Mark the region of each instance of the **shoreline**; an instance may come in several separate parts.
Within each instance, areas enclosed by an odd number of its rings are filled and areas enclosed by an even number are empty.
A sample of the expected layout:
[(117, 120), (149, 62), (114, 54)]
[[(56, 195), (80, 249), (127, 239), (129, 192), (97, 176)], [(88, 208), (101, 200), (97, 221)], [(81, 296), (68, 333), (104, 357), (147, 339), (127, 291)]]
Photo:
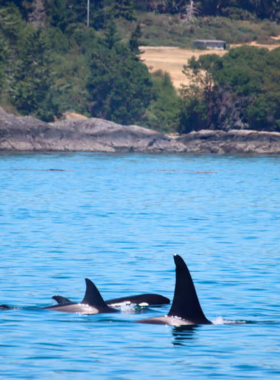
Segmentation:
[(280, 154), (280, 132), (274, 132), (246, 130), (231, 130), (227, 132), (218, 130), (203, 130), (177, 136), (168, 136), (153, 130), (134, 125), (125, 126), (101, 119), (94, 118), (84, 119), (73, 118), (49, 124), (31, 117), (17, 117), (7, 113), (0, 107), (0, 153), (15, 153), (28, 154), (32, 153), (83, 152), (109, 153), (113, 154), (124, 153), (147, 153), (158, 154), (162, 153), (223, 154), (261, 155), (268, 154)]

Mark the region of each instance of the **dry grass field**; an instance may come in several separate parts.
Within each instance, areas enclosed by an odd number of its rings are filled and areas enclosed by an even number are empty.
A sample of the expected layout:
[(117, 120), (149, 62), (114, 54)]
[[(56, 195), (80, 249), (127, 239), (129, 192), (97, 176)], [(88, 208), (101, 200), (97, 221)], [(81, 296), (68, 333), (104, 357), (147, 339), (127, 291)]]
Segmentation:
[[(202, 55), (209, 54), (216, 54), (222, 56), (228, 52), (225, 50), (189, 50), (180, 48), (172, 47), (147, 47), (141, 47), (140, 50), (144, 52), (141, 56), (141, 58), (148, 68), (151, 73), (152, 73), (158, 70), (161, 70), (170, 74), (171, 79), (173, 83), (176, 88), (180, 88), (181, 84), (187, 85), (188, 81), (187, 77), (182, 73), (183, 67), (187, 63), (190, 58), (194, 56), (197, 58)], [(266, 48), (270, 50), (280, 47), (280, 44), (274, 45), (263, 45), (257, 44), (253, 42), (248, 45)], [(231, 45), (231, 48), (241, 46), (241, 44), (236, 45)]]

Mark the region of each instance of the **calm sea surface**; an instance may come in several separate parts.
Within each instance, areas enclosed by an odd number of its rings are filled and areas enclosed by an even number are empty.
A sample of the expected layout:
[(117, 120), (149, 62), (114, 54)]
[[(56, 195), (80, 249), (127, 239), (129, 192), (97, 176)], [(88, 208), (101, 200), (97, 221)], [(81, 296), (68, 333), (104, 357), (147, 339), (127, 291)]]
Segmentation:
[[(280, 157), (202, 156), (174, 155), (110, 155), (77, 153), (66, 154), (0, 155), (0, 236), (1, 252), (0, 275), (0, 303), (18, 307), (14, 310), (0, 310), (0, 378), (57, 379), (206, 379), (280, 379)], [(172, 299), (175, 279), (173, 256), (176, 252), (184, 258), (192, 274), (204, 312), (215, 324), (182, 329), (169, 326), (138, 324), (130, 323), (137, 319), (167, 314), (169, 306), (139, 310), (129, 307), (123, 308), (120, 313), (89, 316), (40, 310), (42, 306), (53, 305), (52, 295), (59, 294), (80, 302), (84, 296), (86, 276), (93, 280), (105, 299), (144, 292), (157, 292)], [(65, 171), (51, 171), (47, 169), (62, 169)]]

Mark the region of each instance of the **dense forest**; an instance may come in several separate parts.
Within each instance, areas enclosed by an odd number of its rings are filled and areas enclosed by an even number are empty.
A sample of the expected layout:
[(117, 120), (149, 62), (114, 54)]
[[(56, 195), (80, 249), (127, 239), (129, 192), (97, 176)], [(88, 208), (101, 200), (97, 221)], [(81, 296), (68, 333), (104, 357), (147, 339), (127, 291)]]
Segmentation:
[[(280, 2), (277, 0), (202, 0), (198, 1), (180, 0), (138, 0), (134, 1), (136, 9), (140, 9), (148, 11), (151, 10), (156, 10), (160, 12), (187, 14), (192, 4), (194, 7), (201, 16), (221, 16), (230, 17), (236, 19), (242, 19), (246, 20), (254, 18), (268, 18), (272, 20), (279, 20), (280, 14)], [(129, 1), (125, 2), (129, 4)]]
[(181, 113), (182, 117), (179, 129), (182, 133), (200, 129), (219, 129), (224, 130), (235, 129), (276, 130), (280, 131), (280, 49), (271, 50), (244, 46), (231, 50), (221, 58), (216, 55), (209, 55), (201, 56), (198, 60), (193, 57), (185, 67), (185, 73), (189, 76), (191, 85), (182, 89), (181, 93), (185, 109)]
[[(176, 92), (168, 74), (160, 72), (151, 75), (141, 60), (140, 46), (142, 42), (143, 15), (151, 15), (155, 18), (168, 16), (168, 20), (183, 25), (192, 37), (196, 28), (201, 30), (201, 20), (228, 20), (261, 23), (261, 29), (275, 34), (280, 17), (280, 0), (202, 0), (198, 1), (180, 0), (90, 0), (87, 14), (87, 0), (0, 0), (0, 104), (9, 111), (24, 115), (31, 115), (46, 121), (53, 121), (69, 109), (89, 116), (103, 118), (127, 125), (136, 124), (167, 132), (186, 132), (203, 128), (219, 129), (244, 128), (280, 130), (280, 94), (279, 90), (280, 72), (280, 49), (270, 51), (251, 47), (232, 49), (222, 59), (214, 55), (206, 56), (186, 62), (185, 73), (191, 80), (191, 85)], [(124, 38), (122, 26), (125, 21), (129, 26), (129, 35)]]

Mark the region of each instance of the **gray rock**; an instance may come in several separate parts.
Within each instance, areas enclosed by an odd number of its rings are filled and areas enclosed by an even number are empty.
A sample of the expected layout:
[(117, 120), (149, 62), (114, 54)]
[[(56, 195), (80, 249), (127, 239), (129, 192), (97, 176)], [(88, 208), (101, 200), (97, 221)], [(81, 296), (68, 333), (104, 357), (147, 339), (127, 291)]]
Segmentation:
[(96, 118), (86, 119), (69, 119), (49, 124), (31, 117), (16, 117), (7, 113), (0, 107), (0, 150), (9, 151), (81, 151), (104, 152), (143, 152), (148, 153), (171, 152), (181, 152), (185, 151), (184, 145), (167, 136), (151, 130), (136, 126), (124, 126), (108, 121)]
[(184, 144), (187, 152), (207, 153), (230, 154), (263, 154), (280, 153), (280, 133), (276, 132), (262, 132), (250, 130), (231, 130), (227, 132), (222, 131), (202, 130), (198, 132), (194, 132), (178, 137), (177, 141)]
[(180, 136), (167, 136), (152, 130), (133, 125), (129, 126), (123, 126), (106, 120), (94, 118), (86, 119), (69, 119), (49, 124), (31, 117), (17, 117), (7, 113), (0, 107), (0, 151), (69, 151), (114, 152), (173, 153), (190, 152), (194, 153), (243, 154), (261, 154), (280, 153), (280, 133), (272, 132), (261, 132), (249, 130), (231, 130), (227, 132), (222, 131), (204, 130)]

